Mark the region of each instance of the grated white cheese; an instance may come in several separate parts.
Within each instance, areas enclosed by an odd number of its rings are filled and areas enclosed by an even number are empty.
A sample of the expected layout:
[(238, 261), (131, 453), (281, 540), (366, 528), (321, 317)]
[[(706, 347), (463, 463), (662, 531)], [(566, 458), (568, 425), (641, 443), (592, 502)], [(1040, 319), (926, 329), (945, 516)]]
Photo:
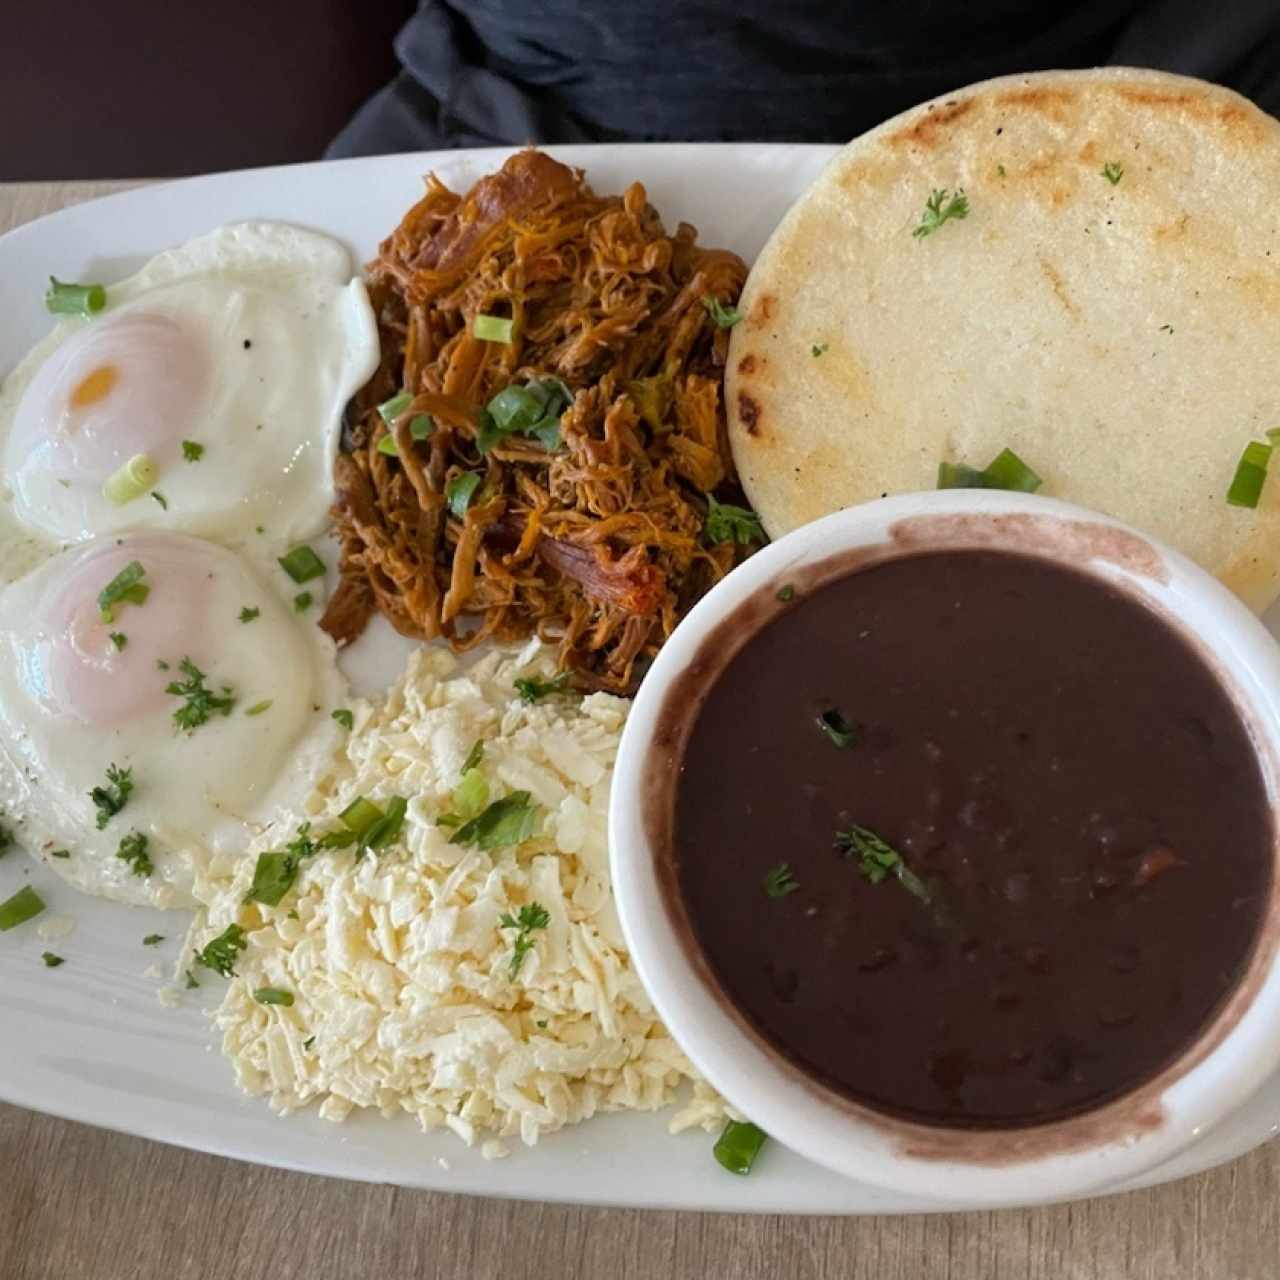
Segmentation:
[[(358, 795), (382, 804), (398, 794), (410, 802), (400, 842), (358, 862), (350, 849), (320, 852), (304, 862), (294, 886), (275, 909), (246, 903), (257, 853), (287, 844), (302, 818), (285, 815), (239, 859), (214, 865), (195, 890), (204, 907), (193, 934), (197, 948), (235, 921), (248, 931), (248, 944), (215, 1018), (242, 1090), (268, 1098), (278, 1114), (317, 1102), (321, 1117), (340, 1122), (356, 1107), (414, 1114), (425, 1131), (445, 1127), (492, 1159), (510, 1153), (502, 1138), (518, 1137), (524, 1144), (605, 1110), (656, 1110), (682, 1100), (668, 1128), (713, 1130), (730, 1114), (660, 1024), (626, 953), (609, 880), (606, 828), (609, 782), (628, 703), (610, 696), (553, 697), (527, 707), (513, 693), (515, 676), (551, 674), (548, 654), (535, 643), (517, 657), (493, 653), (463, 671), (447, 651), (423, 648), (379, 706), (359, 705), (349, 740), (304, 806), (315, 833), (334, 828), (339, 814)], [(465, 759), (479, 738), (491, 800), (524, 789), (540, 807), (536, 835), (518, 847), (485, 852), (448, 843), (453, 831), (434, 822), (447, 811)], [(515, 930), (499, 928), (499, 917), (536, 901), (549, 913), (513, 980), (510, 974)], [(252, 993), (267, 986), (292, 992), (292, 1006), (258, 1004)]]

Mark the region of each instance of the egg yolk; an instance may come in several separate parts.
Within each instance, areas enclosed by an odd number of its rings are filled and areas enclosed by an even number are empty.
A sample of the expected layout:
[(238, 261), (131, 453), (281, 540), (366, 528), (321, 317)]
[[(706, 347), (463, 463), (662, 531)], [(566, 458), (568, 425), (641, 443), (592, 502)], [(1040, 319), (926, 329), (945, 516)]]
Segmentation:
[(104, 365), (95, 369), (80, 381), (74, 388), (70, 397), (70, 405), (74, 408), (85, 408), (106, 398), (119, 379), (119, 371), (113, 365)]

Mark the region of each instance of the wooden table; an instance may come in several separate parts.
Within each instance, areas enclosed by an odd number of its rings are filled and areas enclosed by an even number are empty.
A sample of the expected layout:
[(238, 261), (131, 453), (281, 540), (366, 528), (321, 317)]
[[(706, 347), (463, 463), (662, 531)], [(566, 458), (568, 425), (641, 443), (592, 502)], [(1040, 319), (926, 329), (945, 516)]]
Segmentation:
[[(1171, 1186), (1052, 1209), (944, 1216), (868, 1219), (760, 1217), (610, 1210), (504, 1202), (325, 1180), (196, 1154), (0, 1105), (0, 1280), (401, 1280), (522, 1280), (526, 1277), (598, 1280), (662, 1277), (666, 1280), (826, 1280), (923, 1280), (1200, 1280), (1271, 1280), (1280, 1275), (1280, 1144), (1273, 1144), (1226, 1167)], [(131, 183), (0, 184), (0, 232), (61, 207)]]

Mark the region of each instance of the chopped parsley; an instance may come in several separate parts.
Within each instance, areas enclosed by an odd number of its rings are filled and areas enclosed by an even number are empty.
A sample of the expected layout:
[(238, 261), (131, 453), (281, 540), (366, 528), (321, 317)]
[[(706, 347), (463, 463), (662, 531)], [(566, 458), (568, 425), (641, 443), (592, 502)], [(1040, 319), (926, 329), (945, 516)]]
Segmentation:
[(537, 807), (531, 803), (529, 791), (516, 791), (490, 804), (476, 817), (460, 826), (449, 843), (465, 846), (473, 846), (482, 850), (518, 845), (532, 835), (536, 821)]
[(70, 851), (64, 848), (51, 850), (49, 856), (56, 859), (69, 859), (71, 856)]
[(1004, 178), (1006, 174), (1005, 166), (1002, 164), (997, 164), (996, 171), (998, 176)]
[(484, 759), (484, 744), (483, 739), (477, 739), (471, 748), (462, 766), (461, 775), (465, 776), (468, 772), (477, 768)]
[(295, 611), (300, 612), (304, 612), (312, 605), (314, 597), (311, 592), (304, 591), (295, 596), (293, 602)]
[(719, 502), (712, 496), (708, 494), (708, 510), (704, 527), (708, 540), (714, 544), (733, 542), (743, 545), (749, 545), (753, 542), (764, 543), (766, 539), (759, 517), (752, 511), (735, 505)]
[(95, 787), (88, 794), (97, 811), (96, 826), (98, 830), (103, 830), (111, 818), (120, 812), (126, 805), (134, 787), (131, 768), (120, 769), (113, 762), (106, 770), (106, 785)]
[(179, 730), (189, 732), (207, 722), (215, 713), (228, 717), (235, 704), (232, 688), (223, 685), (222, 694), (215, 694), (205, 686), (206, 675), (188, 657), (184, 657), (178, 667), (187, 678), (182, 681), (172, 681), (166, 687), (166, 692), (184, 699), (183, 705), (173, 712), (173, 718)]
[(119, 632), (110, 632), (109, 639), (118, 651), (124, 650), (128, 642), (128, 638), (126, 634)]
[(254, 1000), (262, 1005), (291, 1007), (294, 1002), (293, 993), (279, 989), (267, 987), (254, 990)]
[(101, 620), (108, 624), (114, 621), (115, 607), (126, 603), (140, 606), (146, 602), (150, 588), (142, 581), (146, 572), (140, 561), (134, 560), (128, 564), (102, 589), (97, 598)]
[(353, 730), (354, 719), (352, 710), (344, 709), (335, 709), (331, 714), (331, 718), (344, 728), (349, 731)]
[(159, 490), (152, 490), (151, 495), (156, 502), (165, 510), (168, 511), (168, 503), (166, 498)]
[(200, 984), (195, 978), (191, 971), (187, 970), (185, 974), (185, 989), (190, 990), (198, 988)]
[(316, 1037), (313, 1035), (303, 1042), (303, 1046), (304, 1051), (309, 1051), (315, 1046)]
[(257, 703), (250, 707), (245, 712), (246, 716), (257, 716), (267, 711), (273, 704), (273, 699), (267, 699)]
[(13, 843), (13, 834), (5, 827), (0, 824), (0, 854), (6, 853)]
[(930, 903), (931, 895), (925, 883), (908, 868), (899, 853), (871, 829), (853, 823), (848, 830), (837, 832), (834, 845), (846, 859), (856, 861), (861, 872), (872, 885), (880, 884), (889, 874), (893, 874), (906, 889), (926, 904)]
[(273, 907), (277, 906), (295, 882), (302, 861), (314, 855), (319, 846), (310, 838), (310, 823), (302, 823), (295, 837), (282, 851), (271, 851), (260, 854), (256, 864), (251, 888), (245, 899)]
[(545, 929), (550, 921), (549, 913), (540, 903), (532, 902), (520, 908), (514, 917), (508, 912), (504, 912), (499, 919), (499, 929), (517, 929), (509, 969), (509, 976), (513, 981), (518, 973), (526, 955), (534, 946), (532, 932), (537, 929)]
[(142, 945), (150, 947), (157, 945), (165, 940), (165, 936), (157, 934), (148, 934), (142, 941)]
[(46, 967), (55, 968), (65, 963), (64, 958), (56, 954), (49, 951), (42, 952), (42, 959)]
[(811, 347), (811, 353), (812, 357), (817, 358), (826, 353), (829, 349), (829, 343), (824, 342), (820, 344), (813, 344)]
[(919, 225), (911, 232), (915, 238), (923, 238), (932, 234), (950, 219), (960, 220), (966, 218), (970, 210), (969, 202), (963, 190), (959, 189), (952, 195), (945, 189), (934, 189), (927, 203)]
[(234, 964), (238, 953), (247, 948), (247, 937), (244, 930), (238, 925), (233, 923), (221, 934), (209, 942), (202, 950), (195, 953), (197, 962), (202, 966), (213, 970), (225, 978), (235, 976)]
[(154, 871), (154, 865), (148, 853), (148, 836), (135, 830), (121, 839), (115, 856), (129, 865), (131, 870), (135, 876), (144, 877), (151, 875)]
[(182, 440), (182, 451), (184, 459), (188, 462), (197, 462), (203, 457), (205, 450), (205, 446), (197, 442), (189, 440)]
[(735, 307), (727, 307), (712, 295), (705, 295), (702, 299), (703, 305), (714, 322), (717, 328), (724, 330), (730, 329), (739, 323), (743, 318), (742, 312)]
[(837, 748), (846, 748), (856, 740), (858, 729), (856, 725), (850, 722), (836, 709), (828, 709), (817, 716), (817, 725), (830, 739)]
[(776, 592), (776, 599), (781, 602), (788, 603), (795, 597), (795, 587), (791, 584), (785, 584)]
[(358, 841), (356, 856), (357, 860), (363, 857), (366, 851), (380, 849), (391, 843), (400, 833), (407, 810), (407, 800), (402, 797), (393, 797), (388, 803), (385, 813), (368, 827)]
[(782, 898), (795, 891), (800, 887), (791, 872), (788, 863), (782, 862), (768, 871), (763, 880), (763, 885), (767, 896), (773, 899)]
[(1121, 164), (1113, 162), (1106, 163), (1101, 171), (1102, 176), (1113, 186), (1118, 184), (1124, 174), (1124, 170)]
[(550, 680), (544, 681), (535, 677), (516, 678), (513, 685), (522, 702), (531, 706), (547, 696), (571, 691), (570, 686), (571, 674), (566, 671)]
[(239, 621), (244, 624), (250, 623), (259, 617), (261, 611), (259, 607), (251, 607), (247, 606), (242, 608), (239, 614)]

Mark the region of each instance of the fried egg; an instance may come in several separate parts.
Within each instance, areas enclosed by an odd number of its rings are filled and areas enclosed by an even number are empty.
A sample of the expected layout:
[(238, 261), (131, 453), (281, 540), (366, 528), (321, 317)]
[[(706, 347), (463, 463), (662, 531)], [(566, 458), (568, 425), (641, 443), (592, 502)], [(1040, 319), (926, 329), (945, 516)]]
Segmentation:
[[(142, 528), (187, 532), (251, 550), (306, 538), (323, 527), (332, 496), (332, 467), (345, 404), (377, 367), (379, 348), (375, 321), (363, 282), (353, 276), (349, 253), (331, 238), (283, 224), (255, 222), (227, 226), (154, 257), (138, 274), (107, 288), (107, 308), (92, 318), (62, 320), (5, 381), (0, 392), (0, 479), (18, 522), (56, 542), (79, 541), (102, 534)], [(111, 483), (133, 459), (146, 459), (148, 480), (125, 502)]]
[[(87, 893), (160, 906), (192, 906), (191, 884), (212, 855), (240, 852), (276, 808), (298, 805), (343, 731), (331, 716), (348, 698), (329, 637), (307, 622), (245, 558), (220, 546), (180, 534), (145, 532), (73, 546), (0, 591), (0, 802), (5, 824), (39, 858)], [(129, 793), (113, 812), (124, 770)]]

